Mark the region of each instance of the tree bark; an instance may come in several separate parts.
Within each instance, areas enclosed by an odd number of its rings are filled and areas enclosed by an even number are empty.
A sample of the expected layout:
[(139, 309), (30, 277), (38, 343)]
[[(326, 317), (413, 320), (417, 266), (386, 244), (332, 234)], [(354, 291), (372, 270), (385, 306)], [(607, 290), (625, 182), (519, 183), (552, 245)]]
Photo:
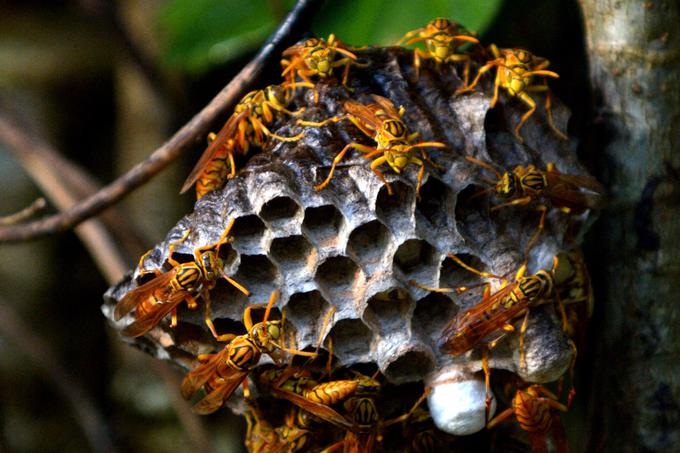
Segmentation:
[(596, 122), (602, 126), (595, 138), (601, 178), (610, 188), (609, 208), (603, 212), (596, 234), (601, 262), (595, 267), (593, 275), (599, 297), (590, 347), (594, 354), (590, 407), (590, 444), (587, 451), (646, 452), (676, 451), (680, 442), (680, 374), (676, 363), (680, 342), (680, 312), (677, 297), (680, 292), (680, 155), (672, 151), (680, 141), (680, 6), (679, 1), (580, 0), (584, 17), (591, 79), (595, 103)]

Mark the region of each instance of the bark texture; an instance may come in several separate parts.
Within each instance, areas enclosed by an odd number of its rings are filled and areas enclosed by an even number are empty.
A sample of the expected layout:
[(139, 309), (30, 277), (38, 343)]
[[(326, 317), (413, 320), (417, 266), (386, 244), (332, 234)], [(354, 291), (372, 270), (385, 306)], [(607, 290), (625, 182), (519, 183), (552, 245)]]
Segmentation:
[(585, 23), (591, 77), (596, 104), (596, 124), (603, 126), (595, 136), (597, 158), (601, 168), (600, 178), (610, 187), (609, 207), (601, 217), (598, 241), (600, 264), (593, 278), (601, 293), (591, 346), (595, 351), (590, 410), (592, 431), (588, 451), (676, 451), (680, 442), (680, 375), (676, 361), (680, 343), (680, 311), (677, 298), (680, 288), (680, 213), (679, 198), (680, 156), (673, 150), (680, 140), (680, 7), (679, 1), (581, 0)]

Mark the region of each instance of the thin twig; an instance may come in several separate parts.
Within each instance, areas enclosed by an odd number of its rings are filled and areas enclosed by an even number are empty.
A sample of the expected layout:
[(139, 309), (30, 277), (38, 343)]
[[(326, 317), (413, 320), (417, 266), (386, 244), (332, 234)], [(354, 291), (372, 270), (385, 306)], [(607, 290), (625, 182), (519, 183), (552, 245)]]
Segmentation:
[[(0, 119), (0, 137), (11, 144), (10, 151), (17, 159), (49, 200), (59, 209), (67, 209), (73, 206), (82, 194), (77, 193), (64, 178), (64, 170), (68, 169), (68, 174), (74, 174), (74, 183), (81, 179), (89, 178), (75, 168), (70, 168), (70, 163), (57, 152), (41, 141), (36, 134), (25, 133), (18, 127)], [(121, 279), (127, 270), (129, 261), (132, 255), (128, 257), (121, 249), (118, 242), (104, 226), (103, 219), (93, 219), (78, 226), (75, 230), (105, 278), (112, 283)]]
[(24, 221), (34, 216), (38, 213), (45, 209), (47, 205), (46, 198), (40, 197), (33, 202), (25, 208), (13, 214), (7, 215), (0, 218), (0, 225), (9, 225), (19, 223)]
[[(242, 69), (236, 77), (206, 106), (164, 144), (150, 155), (148, 159), (138, 164), (106, 187), (67, 210), (58, 214), (26, 224), (0, 227), (0, 242), (11, 242), (24, 241), (67, 230), (107, 208), (150, 179), (183, 153), (192, 147), (197, 138), (205, 135), (216, 118), (232, 109), (245, 91), (251, 87), (260, 76), (267, 62), (279, 54), (302, 27), (302, 23), (308, 19), (314, 9), (321, 4), (320, 0), (299, 0), (295, 7), (264, 45), (252, 61)], [(5, 140), (7, 121), (0, 116), (0, 139)]]
[(53, 382), (61, 395), (73, 408), (75, 416), (94, 452), (111, 452), (115, 451), (114, 445), (106, 428), (105, 419), (99, 412), (95, 403), (83, 390), (83, 385), (79, 383), (77, 377), (68, 373), (62, 366), (54, 353), (46, 342), (36, 336), (31, 330), (13, 310), (10, 302), (0, 298), (0, 334), (11, 340), (21, 353), (37, 366), (43, 369)]

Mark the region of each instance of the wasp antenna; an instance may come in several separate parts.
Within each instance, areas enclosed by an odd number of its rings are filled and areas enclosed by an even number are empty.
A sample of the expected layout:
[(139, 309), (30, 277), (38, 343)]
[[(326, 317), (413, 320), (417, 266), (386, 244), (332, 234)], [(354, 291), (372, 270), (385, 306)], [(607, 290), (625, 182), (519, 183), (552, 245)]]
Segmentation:
[(489, 193), (493, 191), (494, 189), (494, 187), (489, 187), (489, 188), (478, 191), (470, 196), (467, 200), (468, 201), (472, 200), (481, 196), (487, 193)]
[(501, 177), (501, 173), (491, 164), (481, 160), (475, 158), (470, 156), (465, 156), (465, 159), (494, 173), (499, 180)]
[(274, 304), (278, 299), (279, 294), (278, 291), (274, 290), (271, 294), (267, 305), (266, 308), (263, 320), (263, 322), (265, 322), (269, 319), (269, 315), (271, 311), (271, 309)]

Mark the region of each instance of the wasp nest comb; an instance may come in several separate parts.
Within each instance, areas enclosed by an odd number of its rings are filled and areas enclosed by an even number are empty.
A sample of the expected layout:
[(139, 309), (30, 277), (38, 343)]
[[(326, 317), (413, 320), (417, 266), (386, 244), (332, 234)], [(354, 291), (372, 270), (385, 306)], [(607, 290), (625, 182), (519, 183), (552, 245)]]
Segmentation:
[[(420, 381), (433, 388), (428, 404), (439, 427), (455, 434), (468, 434), (484, 427), (485, 394), (482, 373), (482, 346), (456, 356), (440, 351), (439, 339), (447, 323), (480, 301), (481, 289), (462, 292), (435, 290), (471, 286), (486, 280), (461, 266), (457, 259), (470, 266), (511, 280), (528, 252), (527, 275), (552, 267), (554, 255), (571, 248), (586, 217), (567, 216), (555, 208), (547, 211), (543, 231), (536, 232), (542, 213), (532, 205), (502, 207), (491, 189), (497, 177), (490, 167), (505, 169), (531, 165), (544, 170), (550, 162), (563, 174), (585, 175), (574, 154), (575, 144), (558, 136), (548, 123), (545, 109), (539, 108), (521, 128), (522, 144), (513, 132), (528, 107), (502, 91), (493, 109), (494, 76), (482, 77), (472, 92), (454, 95), (462, 86), (463, 64), (426, 64), (416, 79), (412, 52), (399, 48), (369, 48), (355, 51), (361, 64), (352, 65), (347, 88), (333, 78), (318, 81), (315, 90), (297, 87), (288, 109), (306, 109), (300, 116), (281, 116), (270, 125), (271, 132), (284, 137), (305, 132), (300, 141), (282, 142), (271, 137), (222, 188), (201, 197), (192, 213), (183, 218), (128, 277), (107, 292), (103, 312), (122, 330), (135, 316), (113, 321), (113, 307), (124, 295), (148, 279), (143, 273), (169, 270), (169, 244), (174, 244), (173, 260), (192, 262), (195, 249), (217, 242), (230, 221), (233, 240), (220, 246), (225, 273), (250, 291), (249, 298), (223, 279), (210, 292), (212, 316), (218, 333), (243, 333), (242, 314), (250, 304), (266, 302), (274, 289), (281, 293), (276, 307), (285, 313), (287, 330), (295, 333), (295, 349), (313, 351), (320, 339), (326, 350), (332, 337), (332, 352), (340, 365), (374, 364), (391, 386)], [(410, 152), (424, 161), (425, 171), (417, 194), (418, 165), (411, 165), (398, 175), (386, 165), (381, 168), (388, 185), (370, 169), (371, 160), (353, 148), (337, 166), (330, 182), (322, 190), (314, 190), (328, 175), (334, 158), (348, 143), (376, 145), (350, 121), (340, 120), (317, 127), (299, 124), (299, 120), (316, 123), (344, 113), (346, 100), (366, 106), (376, 102), (376, 94), (403, 108), (402, 120), (411, 132), (419, 132), (417, 141), (442, 142), (446, 147), (415, 148)], [(519, 334), (507, 334), (489, 354), (490, 369), (505, 369), (529, 382), (542, 383), (557, 380), (570, 365), (573, 352), (554, 303), (531, 309), (520, 355)], [(196, 366), (196, 355), (222, 349), (205, 326), (200, 298), (198, 310), (187, 310), (185, 304), (178, 305), (178, 325), (171, 327), (169, 316), (144, 335), (129, 341), (156, 357), (169, 360), (189, 370)], [(552, 109), (556, 129), (565, 130), (569, 112), (558, 101)]]

